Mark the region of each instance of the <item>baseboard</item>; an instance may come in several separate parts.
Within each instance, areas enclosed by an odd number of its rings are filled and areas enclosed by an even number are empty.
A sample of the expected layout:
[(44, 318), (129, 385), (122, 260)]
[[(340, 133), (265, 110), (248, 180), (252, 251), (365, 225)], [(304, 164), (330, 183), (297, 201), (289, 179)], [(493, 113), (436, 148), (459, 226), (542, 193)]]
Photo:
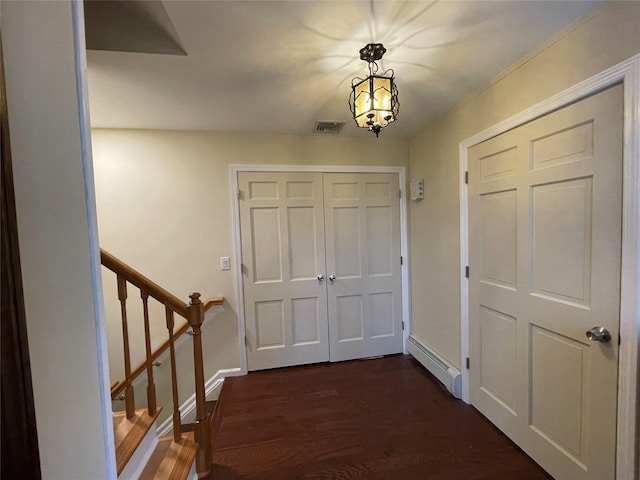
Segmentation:
[[(213, 400), (217, 400), (221, 388), (225, 378), (229, 376), (236, 376), (243, 375), (242, 368), (235, 368), (231, 369), (222, 369), (217, 371), (205, 384), (205, 394), (208, 401)], [(183, 424), (195, 422), (196, 405), (195, 394), (194, 394), (180, 405), (181, 421)], [(163, 422), (158, 428), (158, 436), (165, 436), (172, 432), (173, 426), (172, 418), (170, 417)]]
[(455, 367), (440, 356), (427, 345), (417, 339), (411, 334), (407, 343), (407, 351), (431, 373), (440, 381), (455, 398), (461, 398), (462, 394), (461, 381), (461, 372)]

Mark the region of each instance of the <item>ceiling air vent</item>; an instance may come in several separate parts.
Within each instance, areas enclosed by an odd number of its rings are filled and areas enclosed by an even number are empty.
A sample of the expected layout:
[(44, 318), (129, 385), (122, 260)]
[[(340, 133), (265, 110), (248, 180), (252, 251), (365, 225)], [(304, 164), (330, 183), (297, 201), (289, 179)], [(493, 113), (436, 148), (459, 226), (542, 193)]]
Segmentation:
[(314, 129), (314, 133), (319, 134), (338, 135), (341, 131), (345, 124), (345, 122), (321, 121), (316, 121)]

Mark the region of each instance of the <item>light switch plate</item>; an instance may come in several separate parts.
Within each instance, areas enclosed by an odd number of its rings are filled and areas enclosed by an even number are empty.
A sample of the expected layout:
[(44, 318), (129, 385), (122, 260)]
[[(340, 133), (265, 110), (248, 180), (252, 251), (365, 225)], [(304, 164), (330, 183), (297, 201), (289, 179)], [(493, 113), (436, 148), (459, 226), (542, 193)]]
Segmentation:
[(230, 257), (220, 257), (220, 269), (224, 271), (229, 270), (230, 270)]

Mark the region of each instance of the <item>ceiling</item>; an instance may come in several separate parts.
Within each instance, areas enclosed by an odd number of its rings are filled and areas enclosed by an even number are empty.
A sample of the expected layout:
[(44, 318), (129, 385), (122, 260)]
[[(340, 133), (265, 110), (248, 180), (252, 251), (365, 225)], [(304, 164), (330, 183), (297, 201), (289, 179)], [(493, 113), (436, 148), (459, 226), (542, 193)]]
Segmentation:
[[(381, 136), (409, 136), (489, 82), (496, 75), (557, 32), (598, 5), (598, 1), (254, 1), (222, 1), (107, 2), (115, 6), (126, 3), (127, 11), (141, 22), (125, 21), (126, 14), (99, 13), (91, 23), (87, 16), (87, 38), (98, 25), (111, 25), (105, 35), (115, 41), (115, 46), (88, 43), (89, 48), (173, 53), (167, 54), (91, 50), (87, 51), (91, 120), (94, 127), (284, 133), (311, 135), (316, 120), (346, 121), (342, 136), (372, 135), (354, 125), (347, 103), (353, 76), (366, 76), (366, 63), (360, 60), (357, 51), (369, 42), (382, 42), (387, 50), (380, 67), (394, 69), (399, 92), (400, 110), (398, 118)], [(166, 32), (165, 43), (158, 31)], [(145, 44), (145, 48), (136, 48), (135, 43)]]

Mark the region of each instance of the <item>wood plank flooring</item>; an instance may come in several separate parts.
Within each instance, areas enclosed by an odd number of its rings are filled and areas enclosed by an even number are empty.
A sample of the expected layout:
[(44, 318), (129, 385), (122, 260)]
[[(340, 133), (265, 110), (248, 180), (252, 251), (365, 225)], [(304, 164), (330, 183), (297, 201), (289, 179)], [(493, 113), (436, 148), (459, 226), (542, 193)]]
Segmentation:
[(223, 408), (212, 471), (208, 479), (222, 480), (241, 479), (286, 479), (445, 480), (547, 480), (552, 478), (473, 408), (451, 397), (412, 357), (397, 355), (384, 358), (270, 370), (225, 380)]

